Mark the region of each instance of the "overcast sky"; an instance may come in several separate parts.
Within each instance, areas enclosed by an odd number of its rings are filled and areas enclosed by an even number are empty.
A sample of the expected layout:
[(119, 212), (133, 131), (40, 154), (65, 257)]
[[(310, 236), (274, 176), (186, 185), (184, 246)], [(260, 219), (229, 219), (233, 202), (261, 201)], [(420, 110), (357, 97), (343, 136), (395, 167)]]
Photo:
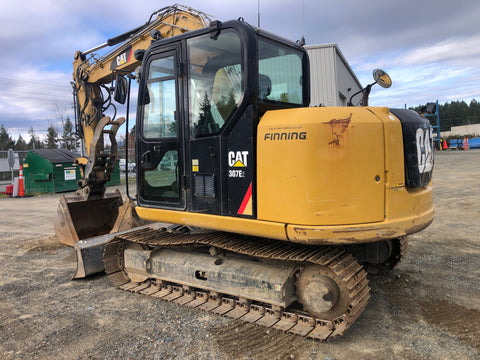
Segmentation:
[[(393, 82), (391, 89), (383, 89), (377, 86), (372, 89), (370, 104), (393, 107), (414, 106), (437, 100), (441, 103), (460, 100), (480, 99), (480, 1), (472, 0), (441, 1), (425, 0), (341, 0), (335, 1), (313, 0), (260, 0), (261, 27), (295, 41), (304, 35), (307, 45), (337, 43), (363, 86), (372, 82), (372, 69), (381, 68), (389, 73)], [(30, 0), (0, 0), (0, 121), (15, 139), (19, 133), (28, 140), (28, 130), (32, 125), (37, 134), (44, 134), (50, 123), (57, 126), (60, 116), (73, 118), (71, 87), (72, 60), (76, 50), (87, 50), (119, 34), (145, 23), (152, 12), (173, 3), (165, 1), (141, 0), (92, 1)], [(243, 17), (249, 23), (257, 25), (258, 0), (228, 1), (212, 0), (184, 1), (182, 3), (207, 13), (222, 21)]]

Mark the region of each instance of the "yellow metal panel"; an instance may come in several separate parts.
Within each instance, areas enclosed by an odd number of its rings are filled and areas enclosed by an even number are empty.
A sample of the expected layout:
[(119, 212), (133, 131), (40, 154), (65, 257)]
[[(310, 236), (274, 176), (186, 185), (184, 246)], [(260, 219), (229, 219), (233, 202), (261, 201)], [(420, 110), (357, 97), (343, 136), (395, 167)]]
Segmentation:
[(379, 241), (390, 239), (415, 233), (427, 227), (432, 223), (434, 213), (433, 207), (422, 213), (416, 213), (406, 217), (387, 219), (382, 222), (365, 224), (330, 226), (316, 226), (288, 225), (286, 229), (288, 238), (292, 242), (314, 245), (339, 244), (348, 244), (363, 243)]
[(285, 229), (285, 224), (277, 222), (258, 221), (258, 220), (225, 216), (168, 210), (140, 207), (136, 207), (135, 209), (140, 218), (147, 220), (165, 222), (205, 228), (214, 230), (230, 232), (248, 235), (264, 237), (280, 240), (287, 240)]
[[(381, 222), (364, 224), (323, 226), (313, 226), (294, 224), (287, 224), (240, 218), (159, 209), (136, 207), (137, 213), (142, 219), (201, 227), (209, 229), (282, 240), (313, 245), (340, 244), (350, 244), (379, 241), (415, 233), (427, 227), (433, 221), (433, 207), (427, 209), (423, 212), (412, 213), (408, 216), (387, 219)], [(425, 199), (421, 198), (431, 194), (431, 187), (417, 193), (416, 203), (421, 204)], [(419, 206), (416, 210), (421, 210), (423, 206)]]
[(384, 129), (385, 151), (385, 189), (403, 187), (405, 186), (404, 152), (402, 128), (400, 121), (394, 115), (389, 112), (388, 108), (367, 108), (370, 112), (382, 120)]
[(321, 107), (283, 110), (267, 112), (262, 118), (259, 125), (257, 147), (258, 151), (257, 166), (258, 181), (257, 194), (257, 209), (258, 219), (304, 225), (334, 225), (376, 222), (384, 220), (384, 189), (385, 183), (383, 122), (367, 108), (339, 107)]
[(412, 191), (405, 188), (396, 188), (388, 189), (386, 193), (386, 203), (387, 205), (386, 210), (387, 218), (398, 219), (408, 217), (412, 218), (414, 223), (420, 223), (420, 219), (415, 219), (416, 216), (427, 212), (431, 212), (433, 217), (434, 206), (433, 208), (433, 194), (432, 187), (430, 184), (428, 187)]

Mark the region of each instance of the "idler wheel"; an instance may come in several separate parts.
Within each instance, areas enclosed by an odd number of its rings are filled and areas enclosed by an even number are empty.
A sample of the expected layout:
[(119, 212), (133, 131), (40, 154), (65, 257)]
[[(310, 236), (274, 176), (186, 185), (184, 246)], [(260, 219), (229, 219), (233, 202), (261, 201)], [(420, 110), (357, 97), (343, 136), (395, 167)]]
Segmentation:
[(342, 284), (340, 280), (333, 271), (326, 267), (315, 265), (309, 265), (301, 271), (296, 282), (296, 293), (299, 301), (302, 305), (305, 311), (316, 317), (328, 320), (332, 319), (346, 312), (346, 308), (348, 305), (348, 297), (345, 290), (342, 293)]

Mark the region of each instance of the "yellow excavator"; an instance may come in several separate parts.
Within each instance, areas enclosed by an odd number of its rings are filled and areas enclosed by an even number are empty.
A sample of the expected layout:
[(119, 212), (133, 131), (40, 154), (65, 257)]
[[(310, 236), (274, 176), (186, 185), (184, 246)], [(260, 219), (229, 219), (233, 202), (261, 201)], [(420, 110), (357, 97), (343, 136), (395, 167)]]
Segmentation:
[[(74, 63), (75, 90), (78, 98), (78, 113), (89, 154), (88, 159), (78, 159), (84, 175), (79, 193), (72, 199), (63, 198), (60, 206), (56, 232), (76, 246), (80, 265), (86, 269), (93, 258), (104, 257), (102, 266), (112, 283), (122, 289), (306, 337), (323, 340), (343, 334), (366, 308), (369, 297), (367, 274), (391, 270), (400, 260), (407, 249), (407, 236), (425, 229), (433, 220), (432, 180), (433, 162), (432, 130), (429, 122), (411, 110), (377, 107), (310, 107), (310, 81), (308, 56), (301, 43), (290, 41), (240, 20), (219, 22), (198, 11), (176, 5), (159, 11), (157, 19), (121, 38), (127, 42), (109, 56), (91, 61), (78, 51)], [(129, 99), (129, 82), (134, 76), (139, 83), (135, 129), (136, 197), (122, 205), (121, 194), (105, 195), (104, 185), (116, 160), (115, 131), (122, 121), (105, 117), (105, 100), (99, 88), (112, 81), (116, 85), (103, 90), (121, 104)], [(111, 124), (110, 136), (111, 148), (108, 154), (100, 140), (105, 124)], [(140, 226), (134, 220), (120, 226), (126, 213), (153, 223)], [(377, 73), (379, 79), (385, 80), (385, 73)]]

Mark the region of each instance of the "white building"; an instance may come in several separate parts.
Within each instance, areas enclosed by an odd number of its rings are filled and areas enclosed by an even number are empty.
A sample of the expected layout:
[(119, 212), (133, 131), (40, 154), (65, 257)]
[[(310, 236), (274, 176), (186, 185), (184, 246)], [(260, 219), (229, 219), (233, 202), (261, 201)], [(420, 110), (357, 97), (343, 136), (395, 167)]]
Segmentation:
[[(346, 106), (349, 100), (351, 95), (362, 89), (361, 84), (343, 55), (336, 44), (325, 44), (323, 45), (315, 45), (305, 46), (310, 60), (311, 101), (309, 106)], [(353, 100), (354, 105), (361, 100), (362, 95), (358, 94)]]
[(447, 131), (441, 132), (441, 136), (442, 138), (452, 136), (465, 137), (463, 136), (475, 137), (480, 136), (480, 124), (474, 124), (470, 125), (466, 125), (451, 127), (451, 131)]

